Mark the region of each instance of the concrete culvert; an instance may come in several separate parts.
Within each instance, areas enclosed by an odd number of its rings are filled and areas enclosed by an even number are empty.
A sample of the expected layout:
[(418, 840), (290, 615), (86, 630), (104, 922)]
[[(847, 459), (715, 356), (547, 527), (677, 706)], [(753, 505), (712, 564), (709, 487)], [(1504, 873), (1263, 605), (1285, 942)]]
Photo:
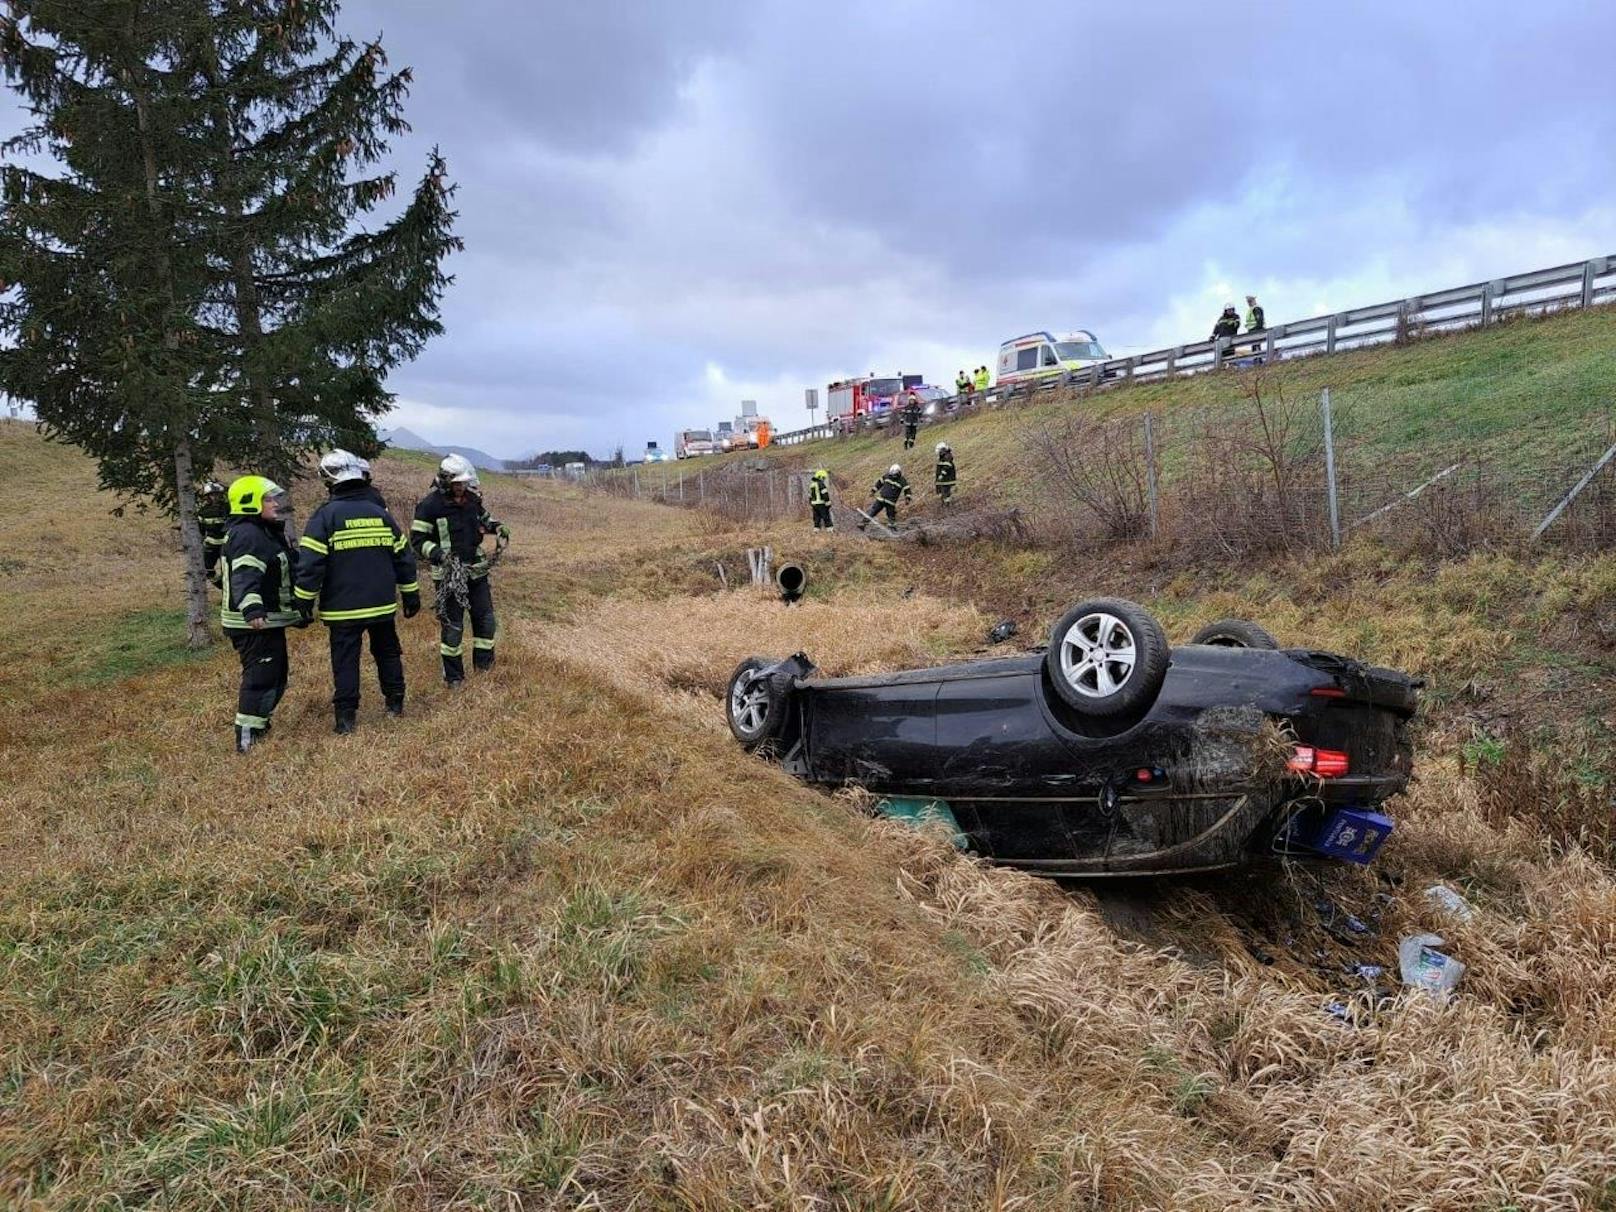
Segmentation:
[(797, 601), (804, 595), (807, 584), (807, 574), (802, 566), (794, 563), (787, 563), (780, 566), (776, 575), (776, 581), (780, 591), (782, 600), (788, 603)]

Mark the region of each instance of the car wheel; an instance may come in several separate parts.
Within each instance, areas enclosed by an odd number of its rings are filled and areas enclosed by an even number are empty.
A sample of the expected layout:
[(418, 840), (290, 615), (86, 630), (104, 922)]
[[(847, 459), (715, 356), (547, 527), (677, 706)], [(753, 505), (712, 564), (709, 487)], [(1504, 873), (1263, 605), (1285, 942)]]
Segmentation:
[(1054, 627), (1045, 661), (1053, 686), (1064, 702), (1083, 714), (1102, 717), (1118, 715), (1147, 708), (1159, 693), (1169, 664), (1169, 646), (1158, 622), (1142, 606), (1120, 599), (1095, 599), (1075, 605)]
[(731, 675), (726, 696), (727, 718), (732, 734), (749, 750), (778, 735), (781, 729), (785, 714), (784, 696), (773, 678), (757, 676), (770, 665), (760, 658), (752, 657), (743, 661)]
[(1276, 650), (1280, 647), (1274, 636), (1261, 626), (1249, 621), (1238, 619), (1222, 619), (1209, 624), (1200, 629), (1190, 641), (1191, 644), (1253, 649)]

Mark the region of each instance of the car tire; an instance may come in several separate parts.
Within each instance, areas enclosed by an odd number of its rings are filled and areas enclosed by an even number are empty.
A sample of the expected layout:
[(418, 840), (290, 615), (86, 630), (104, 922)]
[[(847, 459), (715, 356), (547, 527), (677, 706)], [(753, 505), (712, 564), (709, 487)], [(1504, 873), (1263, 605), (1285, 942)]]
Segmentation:
[(751, 657), (741, 662), (732, 674), (726, 690), (726, 717), (732, 734), (750, 751), (778, 735), (782, 729), (785, 715), (785, 698), (782, 690), (773, 678), (757, 678), (758, 672), (769, 667), (770, 663), (758, 657)]
[(1123, 599), (1093, 599), (1074, 606), (1054, 626), (1045, 659), (1051, 683), (1063, 702), (1078, 712), (1094, 717), (1110, 717), (1144, 710), (1154, 702), (1164, 682), (1170, 658), (1170, 648), (1158, 621), (1143, 607)]
[(1250, 621), (1239, 619), (1223, 619), (1208, 624), (1200, 629), (1190, 640), (1190, 644), (1265, 650), (1278, 650), (1280, 646), (1274, 636), (1265, 629)]

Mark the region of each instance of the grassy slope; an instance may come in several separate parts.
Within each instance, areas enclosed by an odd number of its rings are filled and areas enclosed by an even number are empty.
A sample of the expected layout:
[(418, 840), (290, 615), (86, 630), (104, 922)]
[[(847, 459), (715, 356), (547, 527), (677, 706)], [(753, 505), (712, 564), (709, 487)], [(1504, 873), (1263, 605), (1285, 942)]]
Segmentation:
[[(974, 500), (997, 486), (1008, 497), (1024, 484), (1027, 461), (1019, 430), (1072, 407), (1106, 418), (1154, 411), (1162, 418), (1157, 439), (1171, 449), (1174, 414), (1182, 410), (1225, 407), (1239, 401), (1260, 373), (1268, 391), (1280, 388), (1291, 398), (1313, 400), (1328, 386), (1340, 421), (1344, 457), (1359, 471), (1396, 467), (1409, 488), (1450, 462), (1461, 445), (1472, 457), (1503, 460), (1505, 466), (1583, 466), (1605, 448), (1616, 392), (1616, 307), (1510, 323), (1490, 330), (1444, 336), (1399, 348), (1385, 347), (1298, 360), (1266, 371), (1236, 370), (1121, 388), (1075, 399), (1053, 392), (1034, 406), (981, 414), (925, 429), (907, 467), (911, 479), (929, 486), (932, 445), (945, 436), (956, 450), (964, 489)], [(769, 451), (786, 466), (828, 466), (838, 484), (858, 495), (894, 460), (906, 461), (894, 430)], [(688, 476), (712, 462), (681, 464)]]
[[(182, 667), (136, 623), (173, 600), (176, 564), (161, 525), (81, 507), (92, 485), (82, 461), (0, 425), (0, 462), (9, 480), (45, 487), (0, 513), (7, 616), (37, 621), (0, 637), (0, 732), (7, 763), (0, 818), (0, 1199), (49, 1205), (789, 1208), (1481, 1207), (1594, 1207), (1616, 1157), (1616, 889), (1607, 870), (1576, 852), (1552, 857), (1526, 827), (1480, 823), (1472, 784), (1435, 753), (1384, 870), (1397, 877), (1380, 935), (1349, 958), (1384, 962), (1400, 928), (1439, 925), (1473, 967), (1462, 997), (1447, 1006), (1400, 1000), (1348, 1027), (1322, 1010), (1344, 980), (1285, 955), (1260, 964), (1237, 917), (1243, 898), (1304, 934), (1312, 888), (1234, 879), (1170, 889), (1160, 903), (1165, 950), (1127, 942), (1092, 896), (959, 860), (935, 842), (875, 823), (739, 754), (718, 722), (714, 691), (737, 655), (806, 646), (831, 669), (889, 666), (967, 650), (985, 616), (923, 592), (892, 606), (905, 583), (943, 584), (943, 575), (886, 550), (813, 547), (819, 599), (795, 611), (717, 589), (710, 567), (754, 539), (693, 515), (495, 479), (492, 502), (518, 533), (500, 577), (501, 669), (452, 700), (434, 682), (430, 619), (405, 626), (412, 715), (388, 728), (371, 694), (356, 738), (329, 736), (322, 637), (294, 636), (294, 684), (271, 744), (243, 760), (226, 752), (234, 667), (227, 652)], [(1485, 911), (1469, 926), (1439, 921), (1416, 894), (1433, 877), (1461, 884)], [(1457, 606), (1430, 616), (1430, 645), (1473, 643)], [(1341, 870), (1330, 894), (1367, 913), (1375, 877)], [(401, 507), (419, 486), (419, 466), (384, 463), (381, 484)], [(1036, 583), (1038, 553), (1008, 553), (994, 575)], [(1284, 623), (1321, 632), (1350, 622), (1296, 614)], [(64, 687), (56, 672), (72, 667), (96, 676)]]

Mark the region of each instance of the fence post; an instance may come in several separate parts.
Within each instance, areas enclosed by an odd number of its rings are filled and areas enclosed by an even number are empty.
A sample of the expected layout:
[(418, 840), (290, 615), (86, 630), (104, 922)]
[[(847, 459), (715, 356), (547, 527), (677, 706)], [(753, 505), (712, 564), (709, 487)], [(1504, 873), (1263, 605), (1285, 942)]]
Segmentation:
[(1583, 475), (1572, 489), (1561, 499), (1533, 532), (1531, 540), (1537, 543), (1565, 510), (1581, 493), (1601, 470), (1616, 457), (1616, 445), (1612, 445), (1590, 469)]
[(1592, 306), (1594, 295), (1594, 284), (1596, 275), (1595, 268), (1596, 264), (1594, 260), (1590, 260), (1584, 266), (1582, 282), (1581, 305), (1584, 309)]
[(771, 519), (776, 515), (776, 479), (774, 470), (770, 470), (767, 474), (769, 493), (769, 515)]
[(1159, 536), (1159, 498), (1152, 414), (1147, 411), (1144, 415), (1144, 435), (1147, 469), (1150, 535), (1153, 540)]
[(679, 499), (682, 505), (685, 500), (685, 476), (682, 472), (679, 481)]
[(1223, 362), (1224, 354), (1227, 338), (1222, 337), (1214, 338), (1213, 357), (1213, 369), (1221, 368)]
[(705, 473), (703, 469), (698, 475), (698, 483), (700, 503), (703, 508), (706, 503), (705, 486)]
[(1338, 315), (1333, 315), (1328, 318), (1326, 329), (1325, 348), (1325, 353), (1334, 353), (1336, 349)]
[(1340, 549), (1341, 537), (1333, 436), (1330, 389), (1326, 387), (1322, 391), (1321, 406), (1327, 479), (1329, 514), (1333, 549)]
[(639, 485), (638, 469), (636, 466), (632, 473), (634, 495), (637, 500), (640, 494)]
[(1493, 318), (1494, 284), (1490, 281), (1482, 285), (1480, 300), (1480, 325), (1484, 327), (1491, 323)]

